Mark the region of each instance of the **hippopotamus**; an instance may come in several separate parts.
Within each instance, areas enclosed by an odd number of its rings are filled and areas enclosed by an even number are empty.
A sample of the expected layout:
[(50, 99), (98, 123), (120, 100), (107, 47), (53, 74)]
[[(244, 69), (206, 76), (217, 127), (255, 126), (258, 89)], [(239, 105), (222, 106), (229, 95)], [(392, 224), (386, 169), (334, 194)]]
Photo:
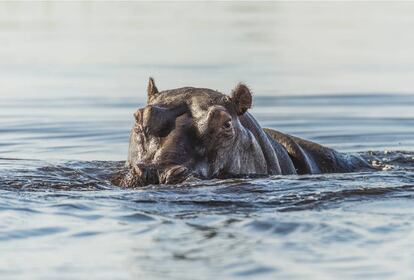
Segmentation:
[(358, 171), (373, 168), (359, 156), (345, 154), (319, 144), (271, 129), (261, 127), (257, 121), (248, 111), (252, 106), (252, 93), (245, 84), (239, 83), (228, 95), (206, 88), (185, 87), (162, 91), (158, 90), (153, 78), (149, 78), (147, 90), (147, 105), (134, 113), (135, 124), (130, 132), (128, 158), (126, 164), (128, 172), (120, 181), (121, 186), (134, 187), (152, 184), (178, 184), (190, 178), (204, 179), (277, 175), (293, 175), (346, 172)]

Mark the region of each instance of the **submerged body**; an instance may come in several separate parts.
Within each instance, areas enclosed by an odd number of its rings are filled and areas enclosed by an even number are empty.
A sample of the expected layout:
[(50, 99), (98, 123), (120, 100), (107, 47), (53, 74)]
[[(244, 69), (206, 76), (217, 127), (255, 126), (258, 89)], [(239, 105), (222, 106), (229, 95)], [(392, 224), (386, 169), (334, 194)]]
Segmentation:
[(131, 132), (127, 164), (129, 171), (121, 180), (121, 185), (130, 187), (162, 183), (179, 183), (190, 177), (206, 179), (241, 176), (291, 174), (310, 174), (340, 172), (349, 172), (372, 168), (366, 162), (357, 157), (341, 153), (321, 145), (270, 129), (263, 129), (248, 111), (252, 104), (252, 96), (249, 89), (240, 83), (229, 96), (210, 89), (187, 87), (159, 92), (151, 78), (148, 87), (148, 105), (135, 111), (135, 124)]

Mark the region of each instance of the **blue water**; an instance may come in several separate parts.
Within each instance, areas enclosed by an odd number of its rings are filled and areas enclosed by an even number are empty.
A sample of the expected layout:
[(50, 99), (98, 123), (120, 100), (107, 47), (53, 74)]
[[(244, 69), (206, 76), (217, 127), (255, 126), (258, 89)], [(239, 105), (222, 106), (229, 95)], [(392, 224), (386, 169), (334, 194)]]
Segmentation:
[[(414, 224), (414, 131), (413, 38), (410, 34), (414, 4), (318, 3), (200, 3), (120, 3), (0, 3), (0, 74), (0, 279), (332, 279), (411, 279), (414, 275)], [(158, 88), (165, 89), (188, 85), (213, 88), (226, 93), (240, 80), (249, 84), (255, 94), (252, 113), (262, 125), (314, 141), (348, 153), (357, 153), (384, 170), (379, 172), (296, 176), (276, 176), (263, 178), (193, 181), (178, 185), (123, 189), (112, 184), (111, 179), (122, 167), (127, 155), (128, 135), (133, 122), (132, 113), (145, 102), (145, 84), (149, 75), (155, 76)]]

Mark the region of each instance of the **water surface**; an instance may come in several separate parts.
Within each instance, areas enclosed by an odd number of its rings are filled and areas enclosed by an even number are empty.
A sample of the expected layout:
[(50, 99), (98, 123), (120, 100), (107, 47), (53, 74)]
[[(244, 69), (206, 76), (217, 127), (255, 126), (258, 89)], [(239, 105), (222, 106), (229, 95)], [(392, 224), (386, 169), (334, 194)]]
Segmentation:
[[(414, 4), (404, 3), (197, 3), (6, 3), (0, 3), (0, 192), (0, 278), (7, 279), (236, 279), (413, 279), (414, 235), (414, 110), (413, 57), (414, 38), (412, 34)], [(380, 172), (195, 181), (173, 186), (152, 186), (134, 189), (123, 189), (111, 184), (111, 176), (122, 167), (126, 158), (129, 130), (133, 124), (132, 112), (145, 103), (145, 85), (148, 75), (155, 76), (158, 87), (163, 89), (189, 85), (214, 88), (226, 93), (239, 81), (247, 82), (255, 92), (253, 113), (262, 125), (324, 144), (344, 152), (356, 153), (383, 168)]]

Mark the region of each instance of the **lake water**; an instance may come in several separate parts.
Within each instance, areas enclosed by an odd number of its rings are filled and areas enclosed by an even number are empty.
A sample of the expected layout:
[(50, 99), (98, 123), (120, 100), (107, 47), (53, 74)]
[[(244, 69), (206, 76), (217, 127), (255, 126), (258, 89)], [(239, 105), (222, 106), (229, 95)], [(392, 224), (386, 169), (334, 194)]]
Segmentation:
[[(7, 279), (363, 279), (414, 279), (414, 250), (414, 104), (414, 3), (234, 3), (24, 3), (2, 2), (0, 9), (0, 279)], [(144, 104), (147, 78), (153, 75), (160, 90), (188, 86), (208, 87), (227, 93), (241, 80), (254, 90), (254, 107), (251, 111), (262, 125), (324, 144), (344, 152), (358, 153), (370, 161), (376, 160), (385, 170), (380, 172), (219, 180), (191, 182), (176, 186), (150, 186), (138, 189), (123, 189), (110, 184), (111, 175), (121, 168), (127, 155), (128, 135), (133, 122), (132, 113)]]

